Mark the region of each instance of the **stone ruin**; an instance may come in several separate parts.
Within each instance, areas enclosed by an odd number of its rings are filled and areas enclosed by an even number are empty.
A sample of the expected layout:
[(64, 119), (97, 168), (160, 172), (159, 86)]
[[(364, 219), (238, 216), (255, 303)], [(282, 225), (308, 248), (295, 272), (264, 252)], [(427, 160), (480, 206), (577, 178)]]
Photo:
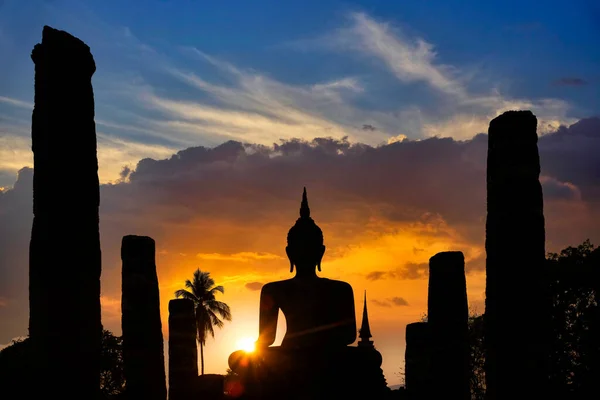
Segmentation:
[[(35, 102), (32, 118), (32, 146), (34, 163), (33, 208), (34, 217), (31, 236), (29, 260), (29, 297), (30, 307), (29, 336), (35, 349), (38, 370), (34, 372), (36, 389), (49, 390), (64, 380), (65, 371), (69, 371), (69, 384), (61, 386), (61, 399), (94, 399), (98, 394), (100, 382), (101, 317), (100, 294), (101, 257), (99, 229), (99, 187), (93, 92), (91, 80), (96, 68), (90, 48), (80, 40), (65, 32), (44, 25), (41, 44), (36, 44), (31, 54), (35, 67)], [(56, 186), (66, 174), (77, 184)]]
[[(486, 249), (486, 305), (484, 317), (484, 340), (486, 351), (486, 398), (490, 400), (513, 398), (543, 398), (548, 396), (549, 381), (550, 299), (547, 291), (549, 287), (543, 268), (545, 263), (545, 238), (542, 189), (539, 179), (540, 167), (537, 143), (537, 118), (529, 111), (508, 111), (490, 122), (488, 138)], [(468, 313), (464, 272), (464, 258), (461, 252), (438, 253), (430, 259), (428, 322), (407, 325), (405, 374), (407, 394), (413, 399), (439, 398), (444, 397), (468, 399), (468, 359), (463, 358), (468, 350)]]
[(405, 342), (406, 342), (405, 359), (405, 383), (406, 393), (409, 398), (413, 400), (424, 400), (429, 398), (429, 391), (431, 388), (431, 350), (430, 327), (427, 322), (414, 322), (406, 325)]
[(438, 253), (429, 259), (428, 320), (431, 358), (430, 365), (432, 398), (441, 398), (447, 396), (453, 399), (470, 400), (469, 374), (468, 311), (464, 256), (462, 252), (455, 251)]
[(169, 303), (169, 400), (187, 400), (194, 395), (196, 390), (195, 386), (198, 376), (198, 353), (196, 341), (196, 326), (193, 301), (188, 299), (173, 299)]
[(539, 180), (540, 166), (537, 144), (537, 118), (529, 111), (509, 111), (491, 121), (488, 136), (486, 248), (486, 301), (484, 321), (485, 328), (487, 398), (491, 400), (510, 398), (517, 393), (524, 398), (543, 398), (548, 384), (548, 368), (547, 361), (549, 337), (550, 305), (544, 280), (545, 246), (545, 235), (542, 188)]
[(155, 261), (155, 242), (151, 237), (129, 235), (123, 237), (121, 250), (122, 266), (122, 329), (124, 370), (127, 397), (133, 399), (158, 400), (166, 400), (167, 396), (162, 328), (160, 312), (159, 287)]

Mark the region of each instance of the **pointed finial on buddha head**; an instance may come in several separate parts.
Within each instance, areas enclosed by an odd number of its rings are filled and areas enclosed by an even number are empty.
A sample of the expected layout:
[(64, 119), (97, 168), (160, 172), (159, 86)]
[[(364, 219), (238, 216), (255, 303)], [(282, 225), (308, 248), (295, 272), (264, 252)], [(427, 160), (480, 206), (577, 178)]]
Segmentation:
[(303, 192), (301, 204), (300, 213), (300, 217), (303, 218), (310, 218), (310, 209), (308, 205), (306, 187), (304, 187)]
[(286, 252), (290, 261), (290, 272), (293, 272), (294, 266), (302, 268), (314, 268), (315, 264), (320, 272), (321, 270), (321, 260), (325, 250), (323, 243), (323, 234), (321, 230), (310, 216), (310, 209), (308, 204), (306, 188), (304, 186), (300, 210), (300, 215), (295, 224), (288, 232)]

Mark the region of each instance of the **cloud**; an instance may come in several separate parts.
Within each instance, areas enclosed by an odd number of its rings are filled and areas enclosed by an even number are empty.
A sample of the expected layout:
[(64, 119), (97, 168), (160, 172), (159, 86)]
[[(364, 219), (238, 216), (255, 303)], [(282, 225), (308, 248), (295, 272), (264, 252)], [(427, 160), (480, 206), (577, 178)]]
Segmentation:
[(372, 271), (366, 275), (366, 279), (372, 281), (380, 280), (386, 276), (387, 272), (383, 271)]
[(402, 297), (393, 297), (383, 300), (379, 300), (375, 299), (371, 300), (370, 301), (379, 306), (384, 307), (396, 307), (409, 306), (409, 303)]
[[(368, 281), (378, 286), (402, 288), (402, 296), (413, 306), (419, 302), (409, 291), (425, 283), (428, 258), (439, 251), (459, 250), (464, 252), (469, 275), (483, 268), (486, 194), (485, 189), (486, 135), (478, 135), (472, 139), (460, 141), (449, 138), (408, 139), (390, 144), (374, 146), (330, 138), (281, 141), (270, 146), (229, 141), (213, 148), (192, 147), (160, 159), (143, 158), (132, 169), (127, 180), (101, 185), (101, 239), (103, 250), (103, 312), (106, 320), (118, 325), (118, 300), (120, 296), (120, 238), (128, 233), (152, 236), (158, 244), (157, 266), (161, 284), (161, 304), (165, 307), (173, 293), (198, 266), (214, 273), (217, 282), (229, 282), (228, 293), (252, 293), (243, 286), (249, 282), (265, 282), (289, 277), (289, 265), (285, 259), (286, 234), (296, 219), (303, 185), (307, 187), (312, 215), (323, 230), (327, 249), (323, 263), (323, 273), (328, 277), (350, 281), (356, 287)], [(545, 199), (547, 250), (554, 251), (579, 243), (589, 236), (594, 243), (600, 242), (597, 204), (600, 198), (597, 173), (600, 169), (600, 119), (589, 119), (540, 137), (539, 146), (544, 184), (548, 194)], [(15, 327), (27, 328), (27, 258), (32, 218), (32, 169), (21, 169), (14, 187), (0, 194), (0, 296), (11, 300), (8, 306), (0, 308), (0, 328), (12, 333), (1, 342), (19, 334)], [(577, 188), (581, 196), (551, 195), (550, 187), (574, 189), (565, 183)], [(58, 186), (79, 184), (74, 174)], [(393, 292), (386, 292), (379, 300), (394, 298)]]
[[(70, 29), (82, 32), (96, 53), (111, 55), (111, 60), (120, 60), (111, 71), (99, 70), (94, 77), (99, 130), (99, 171), (101, 182), (117, 182), (124, 167), (133, 168), (139, 158), (164, 158), (180, 149), (199, 144), (214, 146), (229, 140), (269, 146), (281, 140), (289, 141), (298, 138), (309, 141), (316, 137), (348, 138), (350, 142), (376, 145), (435, 136), (468, 139), (486, 130), (490, 119), (509, 109), (531, 109), (539, 116), (541, 133), (553, 132), (561, 125), (576, 122), (568, 116), (572, 104), (553, 98), (534, 99), (513, 97), (499, 91), (491, 81), (485, 90), (473, 90), (472, 72), (443, 62), (443, 51), (420, 37), (407, 34), (407, 29), (362, 13), (348, 14), (350, 25), (318, 39), (318, 45), (343, 58), (339, 62), (351, 62), (359, 73), (345, 76), (329, 76), (325, 79), (293, 84), (275, 79), (269, 71), (258, 71), (248, 66), (237, 65), (193, 47), (157, 48), (143, 42), (129, 28), (109, 26), (82, 9), (76, 9), (83, 14), (66, 25)], [(31, 162), (29, 134), (11, 131), (0, 137), (5, 144), (0, 158), (1, 186), (6, 186), (7, 177)], [(384, 86), (417, 92), (392, 107), (373, 81), (384, 80)], [(33, 108), (31, 103), (5, 96), (0, 98), (0, 103), (25, 110)], [(0, 132), (6, 131), (6, 123), (1, 121)], [(28, 118), (20, 120), (29, 128)], [(356, 54), (365, 62), (356, 61)], [(381, 67), (390, 74), (381, 74)]]
[(583, 79), (575, 77), (565, 77), (558, 79), (552, 83), (556, 86), (584, 86), (588, 84), (588, 82)]
[(425, 85), (434, 96), (427, 99), (430, 106), (414, 103), (402, 110), (403, 118), (401, 124), (406, 127), (408, 120), (421, 137), (439, 136), (469, 139), (479, 133), (485, 132), (489, 120), (510, 109), (532, 109), (540, 120), (540, 131), (545, 132), (555, 131), (561, 124), (571, 124), (577, 120), (566, 116), (571, 106), (566, 102), (558, 99), (548, 98), (537, 99), (513, 98), (500, 92), (498, 88), (490, 83), (487, 91), (472, 91), (472, 78), (475, 74), (452, 65), (444, 64), (434, 45), (419, 37), (408, 35), (403, 27), (379, 20), (364, 13), (349, 13), (350, 25), (318, 39), (303, 41), (303, 48), (324, 48), (340, 51), (351, 51), (384, 66), (402, 85)]
[(373, 126), (369, 124), (364, 124), (362, 127), (363, 130), (368, 131), (376, 131), (377, 129)]
[(8, 299), (4, 298), (5, 297), (0, 297), (0, 308), (8, 306), (9, 302)]
[(383, 301), (375, 299), (372, 299), (371, 302), (379, 306), (384, 307), (391, 307), (391, 304), (387, 301)]
[(540, 179), (545, 200), (546, 199), (554, 199), (577, 200), (581, 200), (581, 194), (580, 190), (576, 186), (571, 183), (558, 181), (557, 179), (551, 177), (541, 176)]
[(205, 260), (222, 261), (245, 262), (253, 261), (270, 260), (278, 260), (283, 258), (274, 254), (265, 253), (245, 252), (241, 252), (233, 254), (226, 254), (212, 253), (208, 254), (200, 253), (195, 256)]
[(0, 96), (0, 103), (4, 103), (9, 105), (11, 106), (33, 110), (33, 103), (31, 103), (24, 101), (3, 96)]
[(413, 279), (421, 279), (427, 276), (429, 267), (429, 263), (421, 263), (407, 262), (403, 267), (388, 271), (374, 271), (366, 274), (366, 279), (370, 281), (375, 281), (385, 279), (398, 279), (402, 280)]
[(394, 297), (389, 300), (396, 306), (407, 306), (409, 305), (407, 301), (404, 298), (400, 297)]
[(246, 283), (245, 286), (248, 290), (253, 291), (257, 291), (261, 289), (264, 285), (264, 283), (258, 282), (248, 282), (250, 283)]

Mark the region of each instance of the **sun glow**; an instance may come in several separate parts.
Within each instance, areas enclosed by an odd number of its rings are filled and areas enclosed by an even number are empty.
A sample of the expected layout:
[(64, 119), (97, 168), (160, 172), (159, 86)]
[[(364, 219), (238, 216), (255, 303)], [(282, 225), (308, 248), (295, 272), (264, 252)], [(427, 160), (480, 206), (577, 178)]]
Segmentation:
[(237, 341), (237, 345), (238, 349), (243, 350), (246, 352), (253, 352), (255, 349), (255, 339), (249, 337), (245, 337), (243, 338), (242, 338)]

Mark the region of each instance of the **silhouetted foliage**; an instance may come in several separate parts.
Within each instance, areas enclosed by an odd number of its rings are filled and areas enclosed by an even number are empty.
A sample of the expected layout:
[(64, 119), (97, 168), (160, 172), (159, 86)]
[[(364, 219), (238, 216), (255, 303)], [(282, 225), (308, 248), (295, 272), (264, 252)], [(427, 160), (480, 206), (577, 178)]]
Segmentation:
[[(36, 360), (36, 356), (32, 349), (30, 338), (25, 338), (12, 341), (10, 345), (0, 351), (0, 388), (4, 391), (0, 394), (18, 393), (21, 398), (29, 398), (27, 390), (32, 388), (31, 372)], [(122, 339), (114, 335), (109, 330), (103, 330), (102, 343), (100, 382), (100, 388), (103, 399), (115, 400), (121, 398), (125, 387), (125, 382), (123, 372)], [(64, 384), (68, 384), (70, 378), (68, 371), (64, 371)], [(13, 398), (11, 395), (6, 398)], [(60, 386), (61, 382), (56, 384)]]
[(554, 390), (563, 398), (584, 398), (598, 390), (598, 374), (600, 370), (600, 309), (597, 295), (599, 287), (600, 269), (600, 248), (596, 248), (587, 240), (576, 247), (569, 246), (558, 253), (550, 253), (547, 257), (551, 280), (553, 314), (552, 318), (554, 334), (551, 377)]
[(483, 400), (485, 393), (485, 373), (484, 366), (485, 358), (483, 338), (484, 327), (483, 322), (483, 315), (473, 312), (469, 315), (468, 324), (468, 337), (470, 349), (469, 366), (470, 374), (469, 379), (470, 383), (471, 395), (471, 400)]
[(107, 399), (116, 398), (125, 390), (125, 382), (123, 366), (123, 354), (122, 347), (123, 343), (122, 338), (114, 335), (109, 330), (104, 330), (102, 338), (101, 368), (100, 381), (102, 395)]
[(186, 289), (179, 289), (174, 293), (177, 298), (185, 298), (193, 301), (195, 305), (195, 313), (197, 332), (197, 339), (200, 345), (201, 363), (201, 374), (204, 375), (204, 364), (203, 347), (206, 343), (206, 339), (209, 333), (214, 338), (214, 326), (221, 328), (224, 326), (223, 320), (231, 321), (231, 312), (229, 307), (226, 303), (216, 300), (215, 296), (217, 292), (225, 293), (223, 286), (215, 286), (215, 282), (210, 276), (210, 272), (203, 272), (198, 268), (194, 273), (193, 280), (186, 280), (185, 285)]

